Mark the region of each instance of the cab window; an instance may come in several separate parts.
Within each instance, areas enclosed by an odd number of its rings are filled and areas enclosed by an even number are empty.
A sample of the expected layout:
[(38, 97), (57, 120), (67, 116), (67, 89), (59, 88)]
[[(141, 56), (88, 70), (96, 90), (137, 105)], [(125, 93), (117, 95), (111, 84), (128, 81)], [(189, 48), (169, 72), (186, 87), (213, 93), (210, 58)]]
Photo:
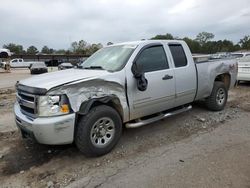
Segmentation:
[(154, 46), (144, 49), (139, 55), (139, 56), (136, 61), (136, 64), (142, 68), (143, 72), (151, 72), (166, 69), (170, 68), (169, 67), (164, 49), (162, 45), (158, 45), (160, 46)]
[(175, 67), (183, 67), (187, 65), (187, 60), (186, 55), (183, 48), (181, 44), (169, 44), (169, 47), (174, 61)]

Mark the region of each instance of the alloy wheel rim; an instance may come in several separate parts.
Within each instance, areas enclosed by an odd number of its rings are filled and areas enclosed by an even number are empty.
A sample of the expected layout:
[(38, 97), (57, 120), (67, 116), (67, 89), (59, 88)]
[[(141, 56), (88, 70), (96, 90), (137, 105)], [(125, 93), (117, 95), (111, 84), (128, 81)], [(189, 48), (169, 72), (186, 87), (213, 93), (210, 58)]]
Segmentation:
[(217, 103), (220, 105), (222, 105), (224, 103), (225, 99), (225, 93), (224, 89), (220, 88), (217, 93), (216, 98)]
[(115, 125), (112, 119), (108, 117), (102, 117), (96, 121), (92, 127), (90, 134), (91, 141), (94, 146), (101, 148), (106, 146), (113, 140), (115, 133)]

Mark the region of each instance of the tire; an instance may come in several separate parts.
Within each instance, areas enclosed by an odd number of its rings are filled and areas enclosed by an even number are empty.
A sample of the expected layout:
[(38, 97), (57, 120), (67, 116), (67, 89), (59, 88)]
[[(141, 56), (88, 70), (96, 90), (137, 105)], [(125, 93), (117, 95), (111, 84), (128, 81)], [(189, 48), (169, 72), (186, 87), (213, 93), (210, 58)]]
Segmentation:
[(122, 130), (122, 122), (120, 116), (117, 111), (110, 107), (105, 105), (101, 105), (92, 108), (87, 115), (81, 117), (77, 125), (75, 136), (75, 143), (77, 147), (84, 155), (89, 157), (100, 156), (106, 154), (111, 151), (118, 142), (121, 136)]
[(223, 110), (226, 104), (228, 96), (228, 91), (224, 83), (219, 81), (216, 81), (214, 84), (211, 94), (208, 98), (206, 98), (205, 102), (208, 109), (214, 111), (219, 111)]

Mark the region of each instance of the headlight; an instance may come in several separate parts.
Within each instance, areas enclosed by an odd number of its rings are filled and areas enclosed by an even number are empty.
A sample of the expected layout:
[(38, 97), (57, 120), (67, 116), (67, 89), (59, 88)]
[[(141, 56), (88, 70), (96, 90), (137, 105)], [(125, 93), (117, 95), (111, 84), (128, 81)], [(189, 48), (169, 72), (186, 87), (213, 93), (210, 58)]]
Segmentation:
[(38, 99), (38, 116), (54, 116), (68, 114), (70, 111), (69, 102), (67, 97), (65, 96), (67, 95), (61, 95), (59, 96), (40, 96)]

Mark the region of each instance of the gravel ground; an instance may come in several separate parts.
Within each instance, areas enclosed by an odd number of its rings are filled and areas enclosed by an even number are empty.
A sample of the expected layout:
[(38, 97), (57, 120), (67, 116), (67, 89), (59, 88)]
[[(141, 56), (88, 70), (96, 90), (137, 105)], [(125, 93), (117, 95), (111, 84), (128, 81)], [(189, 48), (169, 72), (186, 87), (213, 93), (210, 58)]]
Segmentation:
[(13, 89), (17, 81), (27, 78), (31, 76), (30, 73), (29, 69), (23, 68), (10, 70), (12, 71), (9, 73), (3, 72), (5, 71), (0, 68), (0, 89), (10, 88)]
[(7, 114), (4, 119), (11, 124), (2, 128), (5, 123), (0, 117), (0, 177), (1, 187), (119, 187), (250, 187), (250, 162), (249, 158), (250, 148), (250, 139), (249, 135), (250, 131), (249, 117), (250, 105), (250, 84), (242, 84), (230, 92), (229, 101), (224, 111), (218, 112), (211, 112), (205, 109), (202, 103), (195, 103), (191, 111), (136, 129), (125, 129), (119, 143), (112, 152), (104, 156), (96, 158), (86, 158), (79, 152), (74, 145), (58, 146), (46, 146), (37, 144), (31, 141), (26, 141), (22, 140), (19, 133), (14, 127), (10, 120), (13, 119), (12, 108), (15, 98), (13, 91), (5, 91), (0, 94), (0, 114)]
[[(30, 70), (27, 68), (12, 68), (10, 73), (6, 73), (3, 69), (0, 68), (0, 89), (3, 90), (1, 89), (5, 90), (11, 88), (9, 89), (14, 89), (14, 87), (17, 81), (33, 76), (36, 76), (30, 74)], [(50, 72), (56, 71), (59, 69), (56, 67), (49, 67), (48, 70)]]

